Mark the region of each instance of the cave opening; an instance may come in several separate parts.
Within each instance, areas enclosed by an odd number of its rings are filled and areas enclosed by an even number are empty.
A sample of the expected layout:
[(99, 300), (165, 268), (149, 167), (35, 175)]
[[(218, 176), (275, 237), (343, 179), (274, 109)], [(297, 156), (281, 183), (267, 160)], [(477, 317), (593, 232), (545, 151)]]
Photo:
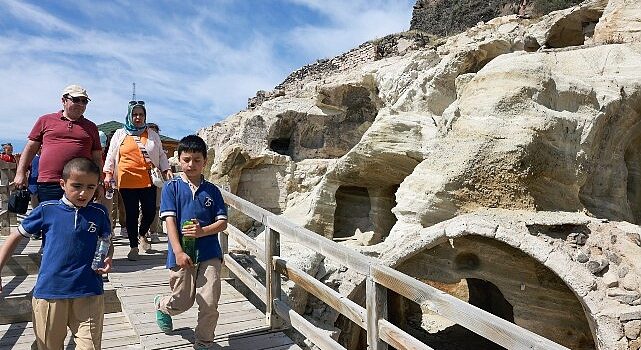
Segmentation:
[[(587, 315), (580, 299), (555, 272), (522, 251), (492, 238), (473, 236), (463, 236), (432, 246), (414, 254), (394, 268), (452, 296), (571, 349), (584, 350), (593, 350), (597, 348)], [(388, 319), (397, 326), (434, 349), (448, 350), (487, 349), (501, 349), (503, 348), (427, 308), (388, 290)], [(362, 349), (366, 341), (364, 332), (354, 331), (352, 335), (341, 337), (348, 350)], [(339, 320), (338, 324), (341, 328), (346, 321)], [(364, 299), (364, 294), (358, 294), (358, 300)]]
[(395, 194), (398, 189), (398, 185), (393, 186), (377, 187), (340, 186), (335, 194), (336, 206), (334, 216), (334, 240), (340, 241), (353, 239), (357, 240), (363, 245), (370, 245), (379, 243), (387, 236), (397, 220), (392, 210), (396, 204)]
[[(468, 350), (477, 349), (496, 350), (504, 348), (477, 334), (428, 310), (422, 310), (419, 305), (393, 292), (388, 292), (388, 310), (395, 310), (389, 313), (391, 321), (412, 335), (435, 349), (457, 349)], [(514, 323), (514, 314), (512, 305), (508, 302), (503, 294), (495, 284), (481, 279), (473, 278), (466, 278), (457, 283), (440, 283), (429, 281), (428, 284), (447, 292), (471, 304), (508, 321)]]
[(358, 228), (361, 232), (371, 231), (373, 227), (370, 217), (371, 204), (368, 189), (364, 187), (350, 186), (340, 186), (336, 192), (335, 196), (336, 202), (336, 207), (334, 217), (334, 239), (339, 239), (353, 237)]
[(283, 155), (292, 156), (291, 143), (291, 139), (289, 138), (277, 138), (279, 139), (274, 139), (270, 141), (269, 145), (269, 149), (279, 154)]

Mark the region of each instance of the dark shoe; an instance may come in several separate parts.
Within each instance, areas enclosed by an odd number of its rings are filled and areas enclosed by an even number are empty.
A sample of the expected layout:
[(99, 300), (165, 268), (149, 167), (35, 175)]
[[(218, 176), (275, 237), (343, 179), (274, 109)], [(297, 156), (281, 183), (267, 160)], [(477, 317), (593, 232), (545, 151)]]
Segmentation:
[(130, 251), (127, 256), (127, 259), (131, 261), (135, 261), (139, 260), (139, 256), (138, 249), (137, 247), (135, 248), (131, 248)]

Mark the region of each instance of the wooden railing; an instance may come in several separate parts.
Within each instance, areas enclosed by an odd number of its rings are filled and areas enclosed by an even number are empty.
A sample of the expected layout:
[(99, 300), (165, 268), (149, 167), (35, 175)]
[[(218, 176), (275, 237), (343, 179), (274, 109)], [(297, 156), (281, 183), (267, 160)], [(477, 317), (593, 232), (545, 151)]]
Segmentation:
[(15, 214), (8, 212), (7, 208), (9, 196), (13, 187), (13, 180), (15, 176), (16, 163), (11, 163), (0, 160), (0, 235), (8, 235), (12, 218), (15, 222)]
[[(508, 349), (568, 349), (552, 341), (474, 306), (391, 268), (374, 259), (370, 258), (308, 230), (294, 224), (226, 191), (222, 191), (226, 203), (265, 226), (265, 243), (263, 247), (231, 224), (220, 238), (226, 267), (259, 298), (266, 304), (266, 324), (272, 328), (280, 326), (278, 317), (322, 349), (345, 349), (341, 345), (293, 310), (281, 298), (280, 275), (283, 275), (367, 331), (367, 343), (370, 350), (388, 349), (388, 344), (397, 349), (432, 349), (387, 320), (387, 289), (391, 290), (440, 315)], [(286, 236), (288, 240), (302, 245), (364, 276), (366, 290), (366, 309), (360, 306), (289, 263), (280, 254), (280, 235)], [(229, 255), (229, 237), (249, 251), (265, 269), (265, 285), (256, 279)]]

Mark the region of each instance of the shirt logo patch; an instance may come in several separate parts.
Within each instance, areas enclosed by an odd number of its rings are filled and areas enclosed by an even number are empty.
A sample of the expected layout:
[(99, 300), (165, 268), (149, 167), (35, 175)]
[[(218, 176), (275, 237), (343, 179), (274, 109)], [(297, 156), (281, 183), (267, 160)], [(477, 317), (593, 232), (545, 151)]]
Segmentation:
[(212, 205), (213, 201), (210, 197), (206, 197), (205, 202), (206, 203), (204, 203), (206, 207), (210, 207)]
[(97, 227), (95, 223), (93, 222), (88, 222), (89, 224), (88, 232), (96, 233), (95, 232), (97, 231)]

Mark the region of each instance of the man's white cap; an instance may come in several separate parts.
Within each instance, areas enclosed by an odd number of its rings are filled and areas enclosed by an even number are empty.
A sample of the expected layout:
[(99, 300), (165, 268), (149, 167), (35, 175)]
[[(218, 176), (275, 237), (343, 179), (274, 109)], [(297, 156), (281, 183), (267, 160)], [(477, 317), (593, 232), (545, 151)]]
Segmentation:
[(67, 95), (71, 97), (85, 97), (90, 100), (90, 99), (87, 93), (86, 89), (79, 85), (74, 84), (68, 86), (63, 90), (62, 95), (63, 96)]

